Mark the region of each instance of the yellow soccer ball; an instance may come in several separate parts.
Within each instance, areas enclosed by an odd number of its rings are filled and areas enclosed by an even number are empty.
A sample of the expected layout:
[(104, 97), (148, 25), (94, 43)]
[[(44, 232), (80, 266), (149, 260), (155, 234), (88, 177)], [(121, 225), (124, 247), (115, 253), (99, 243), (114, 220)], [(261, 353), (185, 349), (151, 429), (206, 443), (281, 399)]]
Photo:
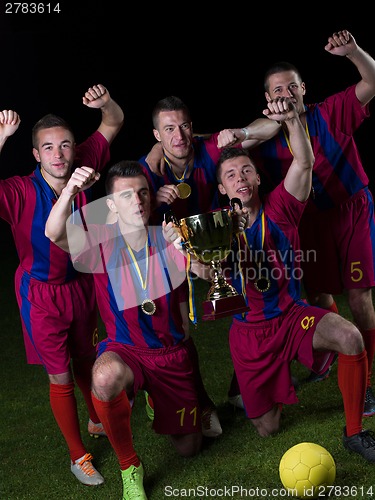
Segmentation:
[(323, 447), (317, 444), (309, 442), (302, 442), (292, 447), (285, 452), (280, 461), (279, 468), (280, 479), (285, 489), (289, 490), (289, 496), (301, 498), (317, 498), (318, 495), (323, 496), (327, 486), (333, 486), (336, 475), (336, 467), (335, 462), (331, 454)]

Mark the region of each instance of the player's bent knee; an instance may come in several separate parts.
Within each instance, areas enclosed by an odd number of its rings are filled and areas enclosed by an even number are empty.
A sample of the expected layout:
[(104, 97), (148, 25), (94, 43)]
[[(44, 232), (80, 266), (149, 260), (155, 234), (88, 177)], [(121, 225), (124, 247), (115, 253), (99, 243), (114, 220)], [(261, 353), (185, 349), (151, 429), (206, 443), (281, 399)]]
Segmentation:
[(362, 335), (360, 331), (353, 325), (351, 326), (353, 327), (342, 332), (342, 334), (339, 339), (339, 352), (344, 354), (351, 355), (358, 354), (362, 352), (364, 348), (364, 343)]

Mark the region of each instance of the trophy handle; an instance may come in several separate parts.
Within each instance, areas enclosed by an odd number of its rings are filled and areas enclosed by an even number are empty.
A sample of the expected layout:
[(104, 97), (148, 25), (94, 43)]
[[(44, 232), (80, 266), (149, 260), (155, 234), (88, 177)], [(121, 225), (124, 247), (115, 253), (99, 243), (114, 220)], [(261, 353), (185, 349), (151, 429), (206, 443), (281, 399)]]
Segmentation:
[[(235, 197), (230, 200), (231, 212), (230, 214), (232, 218), (236, 215), (237, 215), (235, 211), (235, 205), (238, 205), (239, 209), (241, 210), (243, 207), (242, 201), (238, 198)], [(238, 228), (234, 228), (233, 237), (233, 239), (235, 235), (239, 233), (239, 229)]]
[[(181, 228), (180, 222), (177, 218), (172, 210), (168, 210), (164, 215), (164, 221), (165, 221), (167, 225), (169, 222), (173, 222), (177, 227)], [(186, 251), (190, 251), (190, 253), (192, 253), (185, 241), (181, 241), (181, 245)]]
[(239, 205), (239, 208), (242, 209), (243, 205), (242, 206), (242, 201), (238, 198), (233, 198), (230, 200), (230, 204), (233, 210), (235, 209), (235, 204)]
[(179, 227), (180, 227), (179, 221), (172, 210), (168, 210), (164, 215), (164, 220), (167, 224), (170, 222), (172, 222)]

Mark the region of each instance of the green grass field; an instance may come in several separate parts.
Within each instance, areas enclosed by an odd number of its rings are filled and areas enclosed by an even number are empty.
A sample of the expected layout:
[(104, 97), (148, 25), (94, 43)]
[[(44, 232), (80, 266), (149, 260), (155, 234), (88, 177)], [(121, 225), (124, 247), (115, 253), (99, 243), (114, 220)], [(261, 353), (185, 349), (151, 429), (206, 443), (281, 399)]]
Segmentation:
[[(263, 499), (286, 498), (279, 477), (278, 469), (280, 458), (289, 447), (303, 441), (315, 442), (327, 448), (333, 456), (337, 465), (336, 488), (329, 498), (373, 499), (375, 494), (374, 466), (365, 462), (361, 457), (349, 453), (342, 447), (343, 407), (337, 383), (336, 364), (329, 379), (320, 383), (302, 384), (298, 391), (300, 404), (284, 407), (281, 433), (269, 438), (260, 438), (241, 410), (235, 409), (227, 403), (227, 393), (232, 371), (227, 339), (230, 319), (223, 319), (213, 322), (199, 322), (197, 329), (192, 331), (200, 356), (202, 374), (208, 391), (217, 405), (224, 433), (220, 438), (207, 440), (200, 455), (190, 459), (183, 459), (176, 455), (167, 438), (154, 434), (145, 412), (143, 392), (138, 395), (132, 417), (135, 447), (146, 469), (145, 487), (149, 500), (158, 500), (166, 498), (242, 498)], [(68, 452), (49, 408), (47, 377), (41, 367), (26, 365), (19, 317), (14, 295), (13, 276), (16, 265), (14, 250), (3, 248), (0, 255), (3, 266), (0, 291), (1, 319), (0, 323), (2, 387), (0, 393), (0, 500), (34, 499), (39, 500), (97, 499), (120, 500), (122, 491), (119, 469), (113, 452), (106, 438), (92, 439), (87, 434), (87, 414), (79, 392), (78, 397), (83, 436), (89, 450), (94, 456), (94, 463), (106, 479), (100, 487), (87, 487), (80, 484), (71, 473)], [(301, 380), (309, 374), (303, 366), (292, 364), (293, 373)], [(342, 314), (350, 319), (344, 297), (338, 297), (337, 301)], [(206, 288), (197, 287), (197, 307), (204, 298)], [(375, 430), (375, 418), (365, 419), (364, 426)], [(242, 496), (234, 488), (242, 489)]]

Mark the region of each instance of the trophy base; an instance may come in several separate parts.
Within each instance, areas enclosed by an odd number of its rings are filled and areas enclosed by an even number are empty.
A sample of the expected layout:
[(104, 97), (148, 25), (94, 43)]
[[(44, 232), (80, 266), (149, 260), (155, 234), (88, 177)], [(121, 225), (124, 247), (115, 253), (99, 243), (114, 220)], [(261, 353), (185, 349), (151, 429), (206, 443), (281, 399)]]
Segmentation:
[(203, 302), (203, 313), (202, 320), (205, 321), (215, 320), (221, 318), (249, 311), (250, 309), (246, 304), (244, 299), (242, 295), (237, 294), (229, 297), (220, 298), (216, 300), (207, 300)]

